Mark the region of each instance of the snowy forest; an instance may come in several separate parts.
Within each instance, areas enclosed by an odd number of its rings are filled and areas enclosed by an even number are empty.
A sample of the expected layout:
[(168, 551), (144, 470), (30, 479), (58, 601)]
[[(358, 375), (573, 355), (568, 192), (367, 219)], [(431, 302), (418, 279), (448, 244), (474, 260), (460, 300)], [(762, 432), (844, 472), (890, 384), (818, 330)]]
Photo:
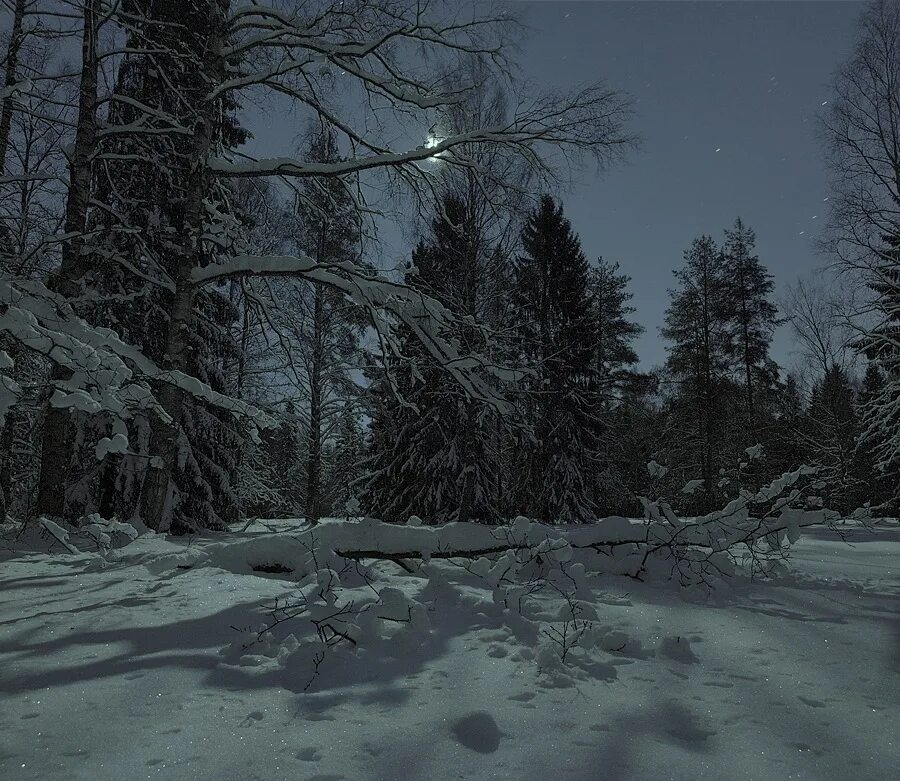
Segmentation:
[[(0, 0), (0, 602), (0, 770), (5, 778), (426, 779), (463, 778), (692, 779), (706, 767), (715, 778), (892, 778), (897, 766), (900, 566), (900, 3), (856, 4), (848, 57), (820, 77), (830, 88), (816, 119), (817, 154), (828, 182), (814, 278), (783, 270), (783, 258), (760, 250), (768, 226), (739, 212), (668, 249), (654, 281), (666, 297), (656, 320), (634, 302), (635, 271), (569, 217), (579, 182), (624, 171), (650, 144), (636, 126), (644, 102), (601, 74), (574, 73), (558, 86), (537, 85), (521, 73), (529, 5), (379, 0)], [(759, 694), (763, 673), (796, 688), (789, 703)], [(71, 734), (71, 719), (100, 719), (101, 735)], [(659, 342), (665, 358), (654, 366), (638, 352), (647, 337)]]

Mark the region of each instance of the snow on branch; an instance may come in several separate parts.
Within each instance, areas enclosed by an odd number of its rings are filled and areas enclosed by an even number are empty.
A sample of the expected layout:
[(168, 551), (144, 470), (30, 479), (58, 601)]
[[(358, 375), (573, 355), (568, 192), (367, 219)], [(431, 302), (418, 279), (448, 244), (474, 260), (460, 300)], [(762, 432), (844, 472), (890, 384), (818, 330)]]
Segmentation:
[(452, 375), (471, 397), (489, 402), (499, 409), (506, 410), (508, 405), (485, 378), (485, 373), (503, 380), (516, 380), (516, 372), (499, 367), (476, 355), (461, 355), (457, 342), (448, 334), (456, 321), (456, 316), (437, 300), (409, 286), (371, 273), (350, 262), (321, 264), (306, 256), (261, 256), (245, 255), (231, 258), (225, 262), (193, 269), (192, 280), (197, 285), (220, 282), (229, 278), (245, 276), (296, 276), (326, 285), (342, 292), (356, 305), (368, 312), (384, 346), (399, 355), (399, 347), (391, 335), (389, 325), (379, 313), (389, 313), (411, 330), (439, 365)]
[[(24, 280), (5, 276), (0, 279), (0, 331), (30, 350), (39, 354), (72, 373), (69, 379), (57, 381), (51, 402), (54, 406), (76, 408), (90, 414), (107, 413), (120, 420), (129, 417), (139, 409), (166, 417), (146, 381), (151, 380), (176, 386), (187, 393), (259, 425), (267, 425), (267, 417), (254, 406), (214, 391), (209, 385), (181, 372), (162, 369), (136, 348), (123, 342), (112, 329), (92, 326), (75, 315), (67, 301), (36, 280)], [(18, 395), (18, 387), (4, 374), (2, 380), (0, 411), (5, 411)], [(0, 370), (12, 368), (8, 359), (0, 365)]]
[[(822, 509), (808, 510), (797, 506), (801, 494), (795, 487), (799, 479), (811, 471), (805, 467), (786, 473), (758, 492), (747, 494), (714, 513), (689, 521), (651, 513), (647, 521), (612, 516), (591, 524), (572, 526), (551, 526), (520, 517), (504, 527), (469, 523), (452, 523), (440, 526), (399, 525), (368, 519), (321, 524), (288, 536), (278, 535), (283, 556), (291, 557), (291, 548), (311, 552), (317, 567), (336, 558), (355, 561), (380, 560), (395, 562), (407, 568), (407, 561), (463, 559), (476, 561), (475, 569), (486, 573), (511, 554), (538, 565), (578, 561), (591, 570), (640, 578), (652, 566), (662, 565), (685, 582), (704, 583), (711, 573), (731, 574), (739, 547), (751, 551), (754, 566), (780, 561), (789, 546), (799, 538), (801, 528), (828, 522), (834, 514)], [(305, 566), (291, 559), (291, 568), (302, 570)], [(266, 545), (250, 541), (249, 545)]]

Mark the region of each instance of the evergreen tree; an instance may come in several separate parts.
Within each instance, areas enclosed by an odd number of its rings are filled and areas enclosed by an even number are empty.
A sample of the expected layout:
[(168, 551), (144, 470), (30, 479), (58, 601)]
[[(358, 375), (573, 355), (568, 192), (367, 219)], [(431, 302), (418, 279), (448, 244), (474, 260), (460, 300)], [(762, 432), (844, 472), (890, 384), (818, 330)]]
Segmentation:
[[(470, 398), (408, 331), (403, 332), (402, 349), (406, 362), (388, 359), (385, 369), (391, 373), (375, 382), (370, 397), (374, 403), (369, 469), (363, 502), (367, 512), (392, 521), (405, 521), (410, 515), (420, 515), (430, 522), (492, 520), (497, 517), (495, 486), (496, 459), (489, 453), (491, 409)], [(447, 196), (432, 224), (431, 236), (417, 245), (407, 272), (407, 283), (434, 297), (465, 318), (454, 335), (469, 352), (484, 351), (485, 332), (476, 324), (489, 280), (486, 273), (493, 256), (489, 247), (484, 247), (467, 204), (455, 196)]]
[(363, 461), (365, 454), (365, 445), (363, 431), (355, 404), (346, 403), (341, 411), (332, 456), (329, 466), (326, 484), (327, 488), (328, 505), (332, 514), (338, 516), (346, 514), (348, 505), (351, 499), (358, 499), (360, 492), (360, 482), (364, 475), (363, 468)]
[[(364, 312), (348, 303), (340, 292), (316, 282), (295, 284), (292, 311), (295, 316), (309, 399), (306, 465), (306, 518), (314, 524), (329, 504), (324, 482), (323, 450), (330, 431), (336, 424), (347, 399), (357, 395), (357, 388), (350, 374), (358, 362), (361, 336), (366, 324)], [(300, 251), (323, 265), (357, 261), (360, 253), (360, 230), (355, 205), (345, 183), (339, 177), (325, 180), (307, 180), (301, 188), (298, 197), (296, 245)], [(341, 160), (335, 139), (328, 127), (309, 134), (307, 158), (315, 162), (332, 163)]]
[[(184, 278), (191, 267), (209, 265), (222, 249), (240, 250), (240, 225), (230, 206), (230, 191), (202, 176), (197, 162), (206, 149), (235, 147), (248, 138), (233, 118), (236, 106), (227, 93), (208, 101), (209, 85), (219, 77), (207, 55), (222, 24), (220, 3), (210, 0), (185, 5), (171, 0), (130, 0), (121, 7), (129, 46), (117, 73), (116, 92), (123, 98), (111, 103), (109, 123), (117, 127), (139, 125), (149, 130), (133, 135), (110, 134), (98, 179), (98, 199), (103, 205), (94, 218), (104, 235), (95, 250), (98, 260), (84, 279), (93, 292), (89, 320), (112, 328), (163, 367), (183, 371), (222, 393), (228, 390), (225, 367), (234, 359), (237, 347), (229, 334), (239, 314), (227, 296), (213, 287), (195, 291)], [(151, 416), (149, 439), (144, 443), (160, 468), (152, 467), (142, 486), (142, 514), (151, 526), (172, 504), (172, 531), (222, 527), (237, 518), (238, 506), (233, 484), (243, 437), (232, 415), (169, 385), (156, 385), (156, 394), (174, 420), (170, 424)], [(123, 514), (133, 512), (138, 498), (120, 492)], [(192, 134), (168, 132), (172, 126), (191, 127)], [(108, 479), (123, 479), (121, 470), (107, 470)], [(147, 452), (136, 454), (146, 461)]]
[(762, 390), (770, 388), (771, 372), (766, 371), (769, 348), (776, 323), (777, 309), (770, 299), (775, 286), (771, 277), (755, 253), (755, 233), (738, 218), (731, 229), (725, 231), (725, 240), (723, 252), (723, 293), (726, 297), (732, 332), (729, 346), (743, 379), (744, 413), (751, 436), (758, 433)]
[(598, 508), (602, 508), (604, 513), (624, 513), (634, 509), (636, 485), (630, 479), (634, 472), (633, 460), (647, 419), (642, 397), (647, 378), (639, 376), (633, 368), (638, 360), (632, 341), (645, 330), (630, 319), (635, 310), (629, 303), (631, 295), (628, 289), (630, 278), (619, 271), (619, 264), (600, 259), (590, 270), (589, 283), (594, 343), (594, 365), (596, 386), (599, 394), (597, 411), (601, 446), (597, 454), (596, 477), (592, 480), (591, 493)]
[(592, 308), (589, 267), (578, 240), (561, 208), (550, 196), (544, 196), (525, 224), (521, 238), (523, 250), (515, 265), (515, 301), (519, 344), (525, 364), (534, 374), (526, 381), (523, 408), (534, 433), (534, 444), (522, 449), (520, 496), (528, 514), (548, 522), (586, 522), (592, 515), (588, 486), (595, 470), (599, 394), (594, 349), (595, 323)]
[(685, 265), (675, 273), (680, 288), (670, 292), (671, 300), (662, 334), (671, 342), (665, 366), (677, 386), (672, 402), (676, 425), (672, 427), (671, 447), (687, 478), (701, 477), (706, 505), (713, 503), (720, 469), (725, 467), (727, 400), (733, 389), (728, 373), (734, 349), (725, 275), (721, 254), (712, 237), (703, 236), (694, 240), (690, 249), (684, 252)]
[(598, 383), (609, 399), (622, 389), (633, 376), (632, 367), (639, 361), (632, 342), (644, 331), (643, 327), (629, 319), (636, 309), (628, 303), (632, 294), (627, 290), (631, 280), (629, 276), (620, 272), (619, 264), (599, 258), (597, 265), (592, 267), (589, 274), (589, 286), (593, 324), (595, 361)]
[(872, 271), (870, 286), (874, 294), (878, 321), (858, 343), (873, 367), (871, 377), (867, 371), (868, 386), (863, 407), (863, 421), (862, 438), (868, 461), (881, 482), (886, 500), (900, 504), (900, 236), (884, 236), (884, 246)]
[(764, 444), (765, 462), (773, 476), (794, 470), (805, 463), (806, 453), (803, 442), (804, 402), (796, 374), (789, 374), (783, 384), (778, 389), (772, 423)]
[(304, 504), (304, 475), (301, 444), (302, 438), (301, 426), (293, 405), (289, 402), (281, 409), (270, 409), (269, 414), (278, 422), (276, 426), (264, 429), (260, 433), (260, 442), (239, 465), (237, 481), (244, 515), (254, 517), (293, 517), (302, 511)]
[(833, 366), (812, 389), (804, 430), (806, 464), (818, 467), (817, 479), (826, 506), (844, 513), (850, 512), (865, 501), (865, 487), (856, 453), (856, 443), (859, 432), (859, 422), (856, 415), (854, 392), (847, 374), (841, 367)]
[[(867, 436), (864, 428), (858, 441), (856, 454), (859, 464), (861, 478), (866, 485), (866, 499), (874, 506), (891, 505), (900, 498), (900, 491), (892, 490), (893, 481), (889, 475), (884, 475), (879, 468), (879, 454), (885, 451), (884, 434), (877, 427)], [(862, 427), (876, 416), (885, 390), (885, 377), (877, 362), (868, 362), (857, 404), (857, 416), (862, 422)]]

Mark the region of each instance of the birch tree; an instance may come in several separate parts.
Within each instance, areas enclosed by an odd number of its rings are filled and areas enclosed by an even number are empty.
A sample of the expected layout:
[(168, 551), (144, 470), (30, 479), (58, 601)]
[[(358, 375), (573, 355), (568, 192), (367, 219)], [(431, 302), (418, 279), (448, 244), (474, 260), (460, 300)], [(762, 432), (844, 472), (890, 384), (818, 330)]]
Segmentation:
[(900, 251), (900, 112), (900, 5), (894, 0), (876, 0), (863, 12), (858, 25), (856, 46), (851, 56), (834, 77), (833, 96), (822, 122), (832, 176), (830, 229), (826, 245), (850, 277), (867, 285), (871, 293), (866, 334), (857, 344), (886, 374), (879, 398), (867, 404), (863, 436), (876, 444), (876, 468), (898, 486), (900, 473)]

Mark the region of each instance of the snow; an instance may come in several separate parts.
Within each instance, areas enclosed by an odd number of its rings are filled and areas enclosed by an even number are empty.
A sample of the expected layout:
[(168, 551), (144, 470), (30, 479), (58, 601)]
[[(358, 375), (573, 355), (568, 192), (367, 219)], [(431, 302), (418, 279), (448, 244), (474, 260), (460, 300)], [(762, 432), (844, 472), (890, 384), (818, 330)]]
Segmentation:
[[(309, 779), (338, 781), (416, 779), (748, 779), (889, 779), (896, 778), (900, 657), (900, 526), (890, 521), (867, 531), (855, 523), (805, 529), (793, 549), (788, 572), (778, 580), (752, 580), (740, 574), (703, 594), (657, 578), (644, 583), (616, 575), (581, 573), (577, 597), (570, 606), (551, 592), (533, 600), (523, 616), (494, 603), (494, 559), (476, 558), (468, 568), (435, 559), (427, 563), (428, 579), (387, 562), (366, 568), (371, 585), (328, 561), (313, 562), (297, 521), (254, 524), (245, 531), (192, 540), (131, 532), (93, 520), (111, 541), (105, 549), (54, 524), (52, 537), (35, 532), (15, 538), (10, 524), (0, 528), (0, 773), (3, 779)], [(360, 646), (336, 645), (310, 686), (308, 677), (319, 643), (307, 620), (286, 621), (258, 639), (275, 600), (294, 602), (302, 592), (320, 616), (351, 596), (357, 606), (374, 606), (353, 619)], [(355, 524), (362, 537), (385, 545), (434, 540), (431, 527), (400, 528), (392, 535), (373, 522)], [(566, 557), (574, 553), (522, 518), (511, 533), (533, 536), (549, 555)], [(564, 663), (545, 630), (571, 628), (580, 639)], [(317, 530), (320, 539), (340, 539), (352, 524), (334, 520)], [(617, 518), (608, 525), (627, 534), (636, 523)], [(292, 571), (258, 572), (253, 567), (277, 563)], [(590, 531), (575, 529), (567, 539), (573, 544)], [(56, 535), (81, 552), (66, 553)]]

